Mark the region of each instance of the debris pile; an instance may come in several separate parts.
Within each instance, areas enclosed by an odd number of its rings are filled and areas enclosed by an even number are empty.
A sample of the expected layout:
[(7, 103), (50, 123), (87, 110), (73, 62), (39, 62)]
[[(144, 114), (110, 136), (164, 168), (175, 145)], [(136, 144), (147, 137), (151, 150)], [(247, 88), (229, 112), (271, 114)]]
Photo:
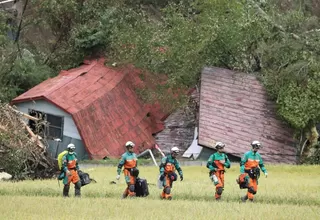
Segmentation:
[(30, 178), (33, 179), (40, 179), (53, 177), (57, 168), (54, 160), (47, 151), (47, 146), (43, 143), (46, 141), (34, 133), (27, 124), (27, 120), (33, 120), (37, 123), (46, 123), (35, 117), (19, 112), (14, 108), (7, 104), (0, 103), (0, 170), (8, 173), (12, 175), (14, 179), (21, 180)]

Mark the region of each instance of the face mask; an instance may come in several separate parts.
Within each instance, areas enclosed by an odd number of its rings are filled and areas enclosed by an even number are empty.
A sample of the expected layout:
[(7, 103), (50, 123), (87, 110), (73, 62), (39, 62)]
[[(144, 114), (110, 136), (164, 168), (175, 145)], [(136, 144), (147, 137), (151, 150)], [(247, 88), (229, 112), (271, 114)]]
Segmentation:
[(178, 156), (178, 153), (172, 153), (172, 157), (174, 157), (174, 158)]

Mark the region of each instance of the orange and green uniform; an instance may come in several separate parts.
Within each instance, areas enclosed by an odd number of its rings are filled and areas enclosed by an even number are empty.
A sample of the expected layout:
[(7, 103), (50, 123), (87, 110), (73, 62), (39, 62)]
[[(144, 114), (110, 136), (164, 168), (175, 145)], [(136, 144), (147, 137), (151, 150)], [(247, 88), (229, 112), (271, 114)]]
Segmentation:
[(121, 158), (120, 162), (119, 162), (117, 171), (118, 175), (120, 175), (122, 167), (124, 167), (124, 172), (125, 180), (127, 184), (127, 187), (124, 192), (123, 195), (124, 198), (128, 196), (135, 196), (135, 191), (134, 186), (135, 188), (136, 178), (137, 176), (132, 175), (132, 170), (137, 167), (137, 158), (136, 154), (128, 151), (122, 155)]
[[(231, 164), (230, 165), (230, 161), (225, 153), (222, 153), (216, 152), (209, 157), (207, 164), (208, 169), (210, 170), (209, 175), (216, 187), (215, 197), (217, 200), (220, 199), (224, 188), (224, 178), (225, 168), (230, 168)], [(213, 180), (213, 176), (214, 174), (217, 178), (217, 182)], [(224, 160), (224, 164), (220, 162)]]
[[(80, 196), (81, 194), (81, 190), (80, 192), (81, 186), (81, 184), (80, 179), (78, 173), (79, 168), (78, 163), (77, 157), (76, 153), (71, 153), (73, 154), (68, 153), (64, 155), (62, 161), (62, 169), (65, 173), (65, 176), (63, 180), (64, 187), (63, 192), (63, 196), (68, 196), (71, 182), (74, 184), (75, 184), (75, 196)], [(67, 171), (69, 171), (69, 175), (67, 175)]]
[(161, 198), (166, 199), (170, 199), (172, 198), (171, 193), (172, 183), (177, 180), (177, 175), (175, 172), (175, 170), (177, 170), (179, 174), (180, 178), (183, 178), (183, 173), (179, 163), (177, 159), (172, 157), (171, 153), (170, 155), (167, 156), (162, 158), (160, 166), (160, 176), (164, 176), (163, 182), (163, 186), (164, 188), (161, 194)]
[(265, 173), (267, 172), (266, 168), (264, 166), (263, 161), (260, 154), (251, 150), (251, 151), (246, 152), (242, 158), (240, 164), (240, 174), (247, 173), (249, 174), (249, 180), (247, 196), (248, 199), (253, 200), (254, 196), (254, 194), (256, 194), (258, 187), (258, 181), (259, 175), (253, 176), (254, 170), (259, 170), (259, 166), (264, 174)]

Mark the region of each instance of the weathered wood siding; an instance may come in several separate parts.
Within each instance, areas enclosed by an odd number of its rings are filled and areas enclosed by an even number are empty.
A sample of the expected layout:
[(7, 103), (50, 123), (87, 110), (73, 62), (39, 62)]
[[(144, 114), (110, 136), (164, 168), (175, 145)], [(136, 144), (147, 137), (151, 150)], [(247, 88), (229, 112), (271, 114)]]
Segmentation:
[(157, 143), (164, 153), (169, 153), (172, 147), (177, 147), (181, 150), (180, 157), (184, 151), (188, 149), (192, 142), (194, 137), (194, 130), (196, 125), (197, 111), (197, 105), (198, 93), (193, 93), (196, 95), (192, 95), (191, 101), (187, 107), (178, 109), (178, 110), (170, 115), (165, 121), (165, 129), (157, 134), (156, 133), (155, 138)]

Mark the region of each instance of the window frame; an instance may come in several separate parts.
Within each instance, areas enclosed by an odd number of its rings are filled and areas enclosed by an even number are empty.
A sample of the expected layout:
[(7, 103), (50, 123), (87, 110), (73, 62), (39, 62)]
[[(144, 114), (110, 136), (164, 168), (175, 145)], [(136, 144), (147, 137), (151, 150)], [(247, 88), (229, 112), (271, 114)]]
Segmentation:
[[(63, 140), (64, 126), (64, 116), (52, 114), (37, 110), (33, 109), (28, 109), (28, 113), (30, 114), (30, 112), (35, 111), (35, 112), (43, 115), (43, 118), (41, 118), (47, 122), (43, 129), (45, 137), (47, 138), (51, 138), (53, 139), (58, 138), (62, 140)], [(60, 126), (52, 125), (48, 119), (48, 115), (55, 117), (60, 118), (61, 121)], [(50, 128), (56, 129), (60, 129), (60, 135), (59, 137), (50, 135)]]
[[(48, 123), (48, 127), (46, 129), (46, 136), (50, 138), (58, 138), (62, 140), (63, 140), (63, 136), (64, 124), (64, 117), (62, 116), (52, 114), (48, 113), (44, 113), (45, 115), (45, 119)], [(59, 126), (54, 125), (50, 124), (50, 123), (47, 119), (47, 115), (54, 116), (52, 117), (57, 117), (61, 119), (61, 125)], [(55, 137), (48, 134), (50, 134), (49, 131), (50, 133), (50, 128), (59, 129), (61, 130), (60, 135), (60, 137)]]

